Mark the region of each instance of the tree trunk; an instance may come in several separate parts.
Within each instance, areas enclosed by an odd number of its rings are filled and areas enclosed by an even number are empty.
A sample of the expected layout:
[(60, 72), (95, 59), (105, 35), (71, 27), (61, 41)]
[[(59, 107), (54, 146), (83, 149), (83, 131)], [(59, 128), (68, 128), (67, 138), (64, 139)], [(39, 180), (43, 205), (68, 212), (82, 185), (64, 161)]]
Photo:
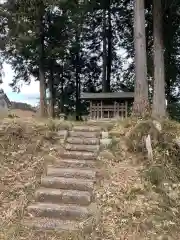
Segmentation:
[(45, 81), (44, 64), (44, 30), (43, 17), (44, 11), (41, 10), (40, 13), (39, 30), (40, 30), (39, 47), (39, 72), (40, 90), (40, 115), (41, 117), (45, 117), (47, 116), (47, 112), (46, 95), (46, 86)]
[(168, 37), (167, 35), (165, 39), (163, 39), (163, 43), (165, 47), (164, 58), (164, 65), (167, 66), (164, 70), (165, 74), (165, 94), (167, 102), (167, 106), (171, 104), (172, 102), (172, 92), (174, 81), (173, 82), (172, 63), (172, 56), (175, 54), (173, 50), (172, 52), (172, 42), (171, 40), (173, 32), (172, 27), (172, 20), (173, 22), (172, 15), (170, 8), (167, 12), (168, 18), (166, 23), (165, 26), (164, 32), (165, 30), (168, 31)]
[(145, 26), (145, 19), (144, 4), (144, 0), (134, 0), (134, 32), (135, 54), (135, 73), (136, 77), (135, 88), (135, 94), (133, 110), (135, 116), (142, 117), (146, 115), (149, 110), (148, 90), (147, 73), (147, 66), (146, 51), (146, 47)]
[(76, 67), (75, 72), (76, 86), (76, 120), (79, 120), (79, 65), (78, 67), (79, 61), (79, 54), (77, 51), (76, 56)]
[(153, 103), (152, 116), (156, 118), (162, 118), (166, 116), (166, 111), (165, 92), (165, 83), (164, 62), (164, 52), (162, 26), (163, 23), (162, 18), (162, 4), (161, 0), (155, 1), (157, 0), (153, 0), (153, 26), (154, 46), (154, 88)]
[(54, 88), (54, 77), (53, 64), (53, 60), (50, 65), (50, 72), (49, 87), (49, 99), (50, 97), (49, 106), (50, 104), (49, 109), (49, 113), (50, 117), (54, 118), (55, 116), (54, 107), (55, 103)]
[(62, 66), (61, 78), (60, 82), (61, 80), (61, 90), (60, 105), (60, 112), (63, 113), (64, 113), (64, 67)]
[(79, 99), (80, 99), (79, 93), (80, 85), (79, 87), (80, 83), (80, 61), (79, 57), (80, 49), (79, 29), (78, 30), (76, 33), (76, 45), (75, 62), (75, 77), (76, 87), (75, 91), (76, 101), (76, 120), (79, 120), (79, 113), (80, 115), (79, 107), (80, 103)]
[(111, 74), (112, 58), (112, 31), (111, 16), (111, 1), (109, 0), (108, 7), (108, 50), (107, 65), (107, 89), (106, 89), (109, 93), (110, 91), (110, 86), (111, 78)]
[(47, 115), (46, 100), (46, 90), (45, 81), (44, 70), (43, 65), (41, 62), (39, 65), (39, 72), (40, 88), (40, 116), (42, 117), (46, 117)]
[(107, 45), (106, 30), (106, 9), (104, 9), (103, 12), (103, 30), (102, 34), (103, 40), (103, 66), (102, 81), (102, 90), (103, 92), (107, 92)]

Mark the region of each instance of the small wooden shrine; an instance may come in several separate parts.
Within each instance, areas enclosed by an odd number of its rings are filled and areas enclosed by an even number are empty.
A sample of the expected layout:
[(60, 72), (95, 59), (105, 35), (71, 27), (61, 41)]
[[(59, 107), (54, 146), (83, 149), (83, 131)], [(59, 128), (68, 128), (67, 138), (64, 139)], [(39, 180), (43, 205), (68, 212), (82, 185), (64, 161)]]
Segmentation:
[(89, 114), (90, 119), (101, 119), (122, 118), (126, 118), (128, 115), (129, 109), (133, 102), (134, 98), (134, 93), (132, 92), (117, 92), (97, 93), (87, 93), (83, 92), (81, 96), (81, 99), (89, 102)]

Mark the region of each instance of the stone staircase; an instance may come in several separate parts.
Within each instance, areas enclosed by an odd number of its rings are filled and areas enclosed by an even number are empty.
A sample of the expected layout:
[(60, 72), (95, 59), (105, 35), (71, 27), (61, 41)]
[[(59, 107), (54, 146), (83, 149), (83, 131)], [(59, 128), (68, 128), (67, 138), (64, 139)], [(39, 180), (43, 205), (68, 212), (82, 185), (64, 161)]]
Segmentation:
[(91, 231), (92, 227), (97, 211), (94, 201), (93, 191), (96, 178), (96, 164), (100, 143), (100, 128), (96, 127), (82, 126), (76, 126), (69, 133), (66, 142), (64, 152), (60, 153), (62, 159), (61, 159), (52, 166), (47, 166), (47, 175), (41, 179), (41, 187), (36, 191), (35, 196), (36, 202), (28, 207), (28, 212), (30, 216), (23, 220), (26, 226), (35, 228), (39, 230), (43, 230), (68, 231), (75, 231), (79, 230), (86, 231)]

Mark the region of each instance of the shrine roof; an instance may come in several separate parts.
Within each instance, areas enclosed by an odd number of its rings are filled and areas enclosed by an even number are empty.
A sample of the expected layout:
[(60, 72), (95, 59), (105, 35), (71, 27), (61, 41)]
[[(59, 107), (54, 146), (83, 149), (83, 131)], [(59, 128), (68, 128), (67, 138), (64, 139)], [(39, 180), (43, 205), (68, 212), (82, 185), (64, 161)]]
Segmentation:
[(98, 93), (89, 93), (83, 92), (81, 95), (81, 99), (88, 100), (94, 100), (98, 99), (96, 100), (111, 99), (134, 99), (134, 92), (110, 92), (102, 93), (104, 92)]

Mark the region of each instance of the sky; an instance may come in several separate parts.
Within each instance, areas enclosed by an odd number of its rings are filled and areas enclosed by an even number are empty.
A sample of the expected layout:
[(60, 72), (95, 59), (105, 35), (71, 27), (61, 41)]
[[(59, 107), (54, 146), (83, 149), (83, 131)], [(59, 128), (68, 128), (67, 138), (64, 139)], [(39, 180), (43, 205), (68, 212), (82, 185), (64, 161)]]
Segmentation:
[(39, 82), (32, 80), (30, 85), (24, 84), (23, 85), (20, 90), (20, 93), (15, 93), (9, 85), (12, 82), (13, 78), (13, 70), (12, 70), (10, 65), (6, 64), (4, 64), (3, 67), (4, 74), (3, 78), (3, 82), (4, 83), (0, 84), (0, 88), (2, 88), (10, 100), (10, 101), (23, 102), (30, 104), (34, 106), (38, 104), (39, 100)]

